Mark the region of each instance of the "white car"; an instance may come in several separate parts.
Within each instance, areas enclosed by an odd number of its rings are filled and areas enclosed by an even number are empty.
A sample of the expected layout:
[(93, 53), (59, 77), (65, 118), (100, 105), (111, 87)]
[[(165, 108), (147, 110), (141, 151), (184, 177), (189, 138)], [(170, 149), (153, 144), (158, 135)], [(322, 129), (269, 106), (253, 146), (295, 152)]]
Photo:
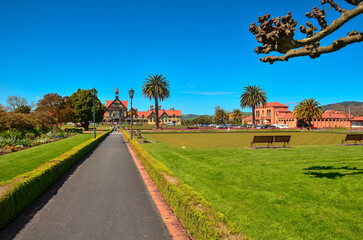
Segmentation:
[(278, 128), (283, 129), (289, 128), (287, 124), (273, 124), (273, 126)]

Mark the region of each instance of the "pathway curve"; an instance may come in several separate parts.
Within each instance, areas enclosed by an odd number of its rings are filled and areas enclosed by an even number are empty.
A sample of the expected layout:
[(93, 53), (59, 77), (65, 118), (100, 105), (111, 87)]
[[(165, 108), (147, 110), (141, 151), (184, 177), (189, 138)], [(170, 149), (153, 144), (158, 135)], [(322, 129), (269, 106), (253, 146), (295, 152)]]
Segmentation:
[(170, 235), (133, 161), (122, 136), (119, 132), (113, 132), (81, 163), (70, 173), (57, 183), (11, 224), (0, 235), (0, 239), (50, 239), (54, 240), (61, 239), (122, 239), (126, 240), (147, 239), (161, 240), (166, 239), (172, 239)]

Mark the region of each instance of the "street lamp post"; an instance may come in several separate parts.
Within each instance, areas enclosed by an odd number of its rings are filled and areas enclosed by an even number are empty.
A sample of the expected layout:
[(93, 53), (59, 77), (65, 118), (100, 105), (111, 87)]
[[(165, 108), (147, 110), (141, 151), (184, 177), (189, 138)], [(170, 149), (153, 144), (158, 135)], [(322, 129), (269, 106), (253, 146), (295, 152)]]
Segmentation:
[(94, 134), (94, 138), (96, 138), (96, 133), (95, 118), (95, 98), (97, 97), (97, 93), (98, 93), (96, 89), (94, 87), (91, 89), (91, 93), (93, 97), (93, 121), (94, 125), (93, 130)]
[(133, 138), (132, 128), (133, 122), (133, 116), (132, 101), (134, 93), (134, 90), (131, 88), (129, 91), (130, 100), (131, 110), (131, 118), (130, 133), (130, 137), (132, 141)]

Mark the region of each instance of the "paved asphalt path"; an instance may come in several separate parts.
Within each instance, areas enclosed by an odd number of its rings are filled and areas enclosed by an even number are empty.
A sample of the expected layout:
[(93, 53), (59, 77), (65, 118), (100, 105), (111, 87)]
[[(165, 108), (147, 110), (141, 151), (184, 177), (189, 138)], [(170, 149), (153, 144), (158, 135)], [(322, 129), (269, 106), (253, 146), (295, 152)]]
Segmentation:
[(41, 197), (47, 200), (42, 203), (35, 203), (16, 220), (0, 234), (0, 239), (50, 239), (54, 240), (77, 239), (85, 239), (89, 240), (96, 239), (120, 239), (124, 240), (153, 239), (157, 240), (172, 239), (133, 161), (125, 143), (120, 133), (113, 132), (80, 164), (66, 178), (55, 184), (60, 186), (51, 189)]

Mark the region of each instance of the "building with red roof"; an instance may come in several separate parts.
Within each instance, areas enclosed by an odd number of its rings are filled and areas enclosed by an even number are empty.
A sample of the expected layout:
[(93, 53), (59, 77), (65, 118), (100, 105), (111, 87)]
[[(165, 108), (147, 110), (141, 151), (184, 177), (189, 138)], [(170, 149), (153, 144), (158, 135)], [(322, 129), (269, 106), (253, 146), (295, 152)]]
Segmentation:
[[(104, 116), (104, 121), (111, 123), (130, 123), (131, 121), (130, 115), (128, 111), (128, 102), (119, 100), (119, 93), (118, 88), (116, 88), (115, 95), (115, 100), (106, 100), (106, 110)], [(168, 110), (162, 109), (160, 105), (158, 113), (159, 117), (159, 123), (164, 124), (171, 123), (175, 125), (181, 125), (181, 119), (182, 115), (181, 110), (175, 110), (174, 107)], [(145, 111), (138, 111), (136, 108), (134, 113), (133, 118), (134, 123), (139, 124), (155, 124), (156, 120), (156, 114), (153, 105), (151, 105), (149, 110)]]
[(355, 117), (351, 119), (351, 128), (354, 129), (363, 129), (363, 116), (358, 116), (360, 117)]
[[(281, 124), (286, 124), (290, 128), (294, 128), (304, 126), (307, 124), (297, 119), (288, 108), (288, 106), (277, 102), (272, 102), (265, 105), (261, 105), (255, 108), (255, 112), (256, 124), (266, 125)], [(358, 118), (353, 118), (354, 116), (348, 114), (342, 111), (328, 110), (322, 114), (321, 119), (313, 118), (311, 122), (313, 128), (350, 128), (354, 121), (354, 126), (358, 127), (362, 125), (362, 121)], [(353, 119), (357, 119), (356, 121)]]
[(278, 123), (278, 119), (282, 116), (286, 114), (291, 112), (288, 108), (288, 106), (277, 102), (271, 102), (264, 105), (260, 105), (255, 108), (255, 116), (256, 124), (267, 125), (279, 124)]

